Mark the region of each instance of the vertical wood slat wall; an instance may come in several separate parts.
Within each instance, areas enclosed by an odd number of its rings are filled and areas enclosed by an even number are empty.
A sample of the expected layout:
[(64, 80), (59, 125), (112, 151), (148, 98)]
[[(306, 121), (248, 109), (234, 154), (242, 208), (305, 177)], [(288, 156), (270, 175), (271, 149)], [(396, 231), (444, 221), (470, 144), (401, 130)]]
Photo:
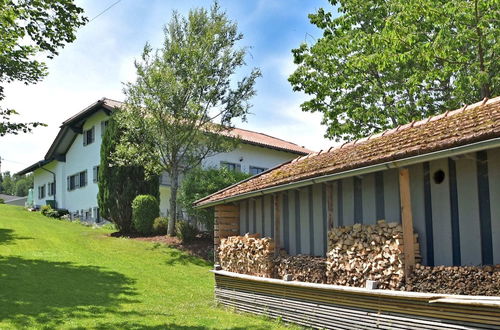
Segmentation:
[[(483, 263), (500, 263), (500, 149), (487, 150), (480, 155), (476, 153), (409, 166), (412, 213), (415, 231), (419, 234), (420, 246), (424, 265), (475, 265)], [(291, 254), (305, 253), (315, 255), (326, 255), (327, 231), (330, 226), (349, 225), (356, 223), (373, 224), (376, 220), (383, 219), (389, 222), (401, 222), (400, 198), (398, 169), (391, 169), (386, 171), (316, 185), (285, 191), (279, 194), (281, 246)], [(239, 234), (253, 233), (255, 218), (255, 231), (265, 236), (276, 237), (276, 229), (270, 222), (275, 221), (273, 196), (265, 195), (261, 197), (240, 201)], [(442, 183), (436, 183), (433, 177), (437, 170), (441, 170), (446, 174)], [(313, 233), (313, 244), (311, 244), (311, 228)], [(360, 219), (354, 217), (363, 214)]]

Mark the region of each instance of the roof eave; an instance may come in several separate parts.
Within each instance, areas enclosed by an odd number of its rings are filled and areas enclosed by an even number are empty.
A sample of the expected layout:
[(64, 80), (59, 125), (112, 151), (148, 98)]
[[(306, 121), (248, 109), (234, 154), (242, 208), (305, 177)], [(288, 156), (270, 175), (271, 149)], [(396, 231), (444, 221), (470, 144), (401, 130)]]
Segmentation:
[(193, 203), (196, 208), (200, 209), (233, 202), (248, 198), (274, 193), (286, 190), (299, 188), (313, 184), (320, 183), (360, 175), (367, 174), (393, 168), (399, 168), (437, 159), (456, 156), (461, 154), (475, 152), (493, 148), (500, 147), (500, 137), (495, 138), (451, 148), (424, 154), (376, 164), (340, 172), (304, 179), (244, 193), (217, 200), (211, 202), (203, 203), (208, 198), (230, 188), (229, 187), (197, 201)]

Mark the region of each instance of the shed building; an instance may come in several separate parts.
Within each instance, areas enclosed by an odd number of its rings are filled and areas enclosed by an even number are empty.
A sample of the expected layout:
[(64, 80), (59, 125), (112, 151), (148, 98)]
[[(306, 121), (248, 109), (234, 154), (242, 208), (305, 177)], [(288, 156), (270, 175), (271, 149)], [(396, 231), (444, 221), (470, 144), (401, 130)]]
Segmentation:
[[(416, 231), (419, 236), (422, 264), (430, 266), (445, 265), (465, 266), (500, 264), (500, 96), (402, 126), (314, 154), (297, 158), (197, 201), (197, 207), (216, 207), (215, 247), (219, 244), (221, 238), (246, 233), (259, 233), (273, 238), (278, 248), (283, 248), (291, 255), (304, 254), (325, 256), (327, 249), (327, 232), (335, 227), (359, 223), (372, 224), (381, 219), (391, 222), (402, 222), (403, 231)], [(498, 317), (500, 303), (497, 299), (496, 312)], [(220, 281), (228, 274), (218, 273)], [(500, 326), (500, 318), (492, 324)]]

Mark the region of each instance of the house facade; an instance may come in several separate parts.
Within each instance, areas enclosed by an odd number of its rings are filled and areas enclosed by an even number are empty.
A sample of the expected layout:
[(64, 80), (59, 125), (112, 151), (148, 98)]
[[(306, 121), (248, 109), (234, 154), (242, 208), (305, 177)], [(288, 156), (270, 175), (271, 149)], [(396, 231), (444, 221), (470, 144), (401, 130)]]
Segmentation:
[[(100, 163), (100, 156), (101, 140), (107, 126), (107, 122), (113, 111), (121, 106), (120, 102), (108, 99), (101, 99), (72, 117), (64, 121), (57, 136), (43, 160), (36, 163), (19, 172), (19, 174), (34, 173), (34, 192), (33, 201), (35, 206), (50, 204), (66, 209), (72, 214), (88, 221), (99, 221), (100, 217), (97, 203), (98, 185), (98, 167)], [(203, 163), (203, 167), (217, 167), (224, 166), (230, 169), (252, 174), (256, 174), (301, 155), (305, 155), (311, 151), (292, 143), (285, 141), (260, 133), (239, 129), (233, 129), (232, 134), (240, 138), (242, 142), (238, 148), (232, 151), (215, 155), (206, 159)], [(168, 214), (170, 194), (170, 184), (168, 176), (162, 175), (160, 181), (160, 212), (164, 215)]]

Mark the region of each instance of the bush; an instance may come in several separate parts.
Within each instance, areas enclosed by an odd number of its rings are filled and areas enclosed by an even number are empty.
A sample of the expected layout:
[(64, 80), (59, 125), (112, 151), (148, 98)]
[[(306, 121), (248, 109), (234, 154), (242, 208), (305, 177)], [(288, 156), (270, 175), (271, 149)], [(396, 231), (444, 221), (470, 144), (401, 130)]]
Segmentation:
[(189, 172), (187, 176), (183, 180), (179, 192), (179, 201), (181, 205), (187, 212), (190, 217), (197, 219), (200, 223), (204, 224), (209, 232), (213, 234), (214, 216), (214, 212), (213, 208), (197, 209), (193, 208), (193, 202), (197, 200), (245, 179), (250, 176), (244, 172), (232, 171), (225, 168), (211, 168), (207, 169), (197, 168)]
[(0, 204), (5, 204), (5, 203), (4, 199), (0, 198)]
[(148, 235), (152, 233), (153, 229), (153, 225), (154, 219), (159, 216), (159, 204), (157, 198), (151, 195), (139, 195), (133, 200), (132, 205), (132, 220), (134, 228), (137, 232), (144, 235)]
[(69, 214), (69, 211), (65, 209), (54, 209), (49, 205), (45, 205), (40, 208), (40, 210), (41, 214), (48, 217), (59, 219)]
[(176, 224), (176, 234), (182, 242), (189, 242), (195, 239), (196, 236), (198, 232), (197, 228), (186, 221), (178, 221)]
[(168, 226), (168, 218), (162, 217), (158, 217), (154, 220), (153, 225), (153, 232), (159, 235), (163, 235), (167, 234)]
[(40, 208), (40, 210), (41, 214), (45, 216), (49, 216), (48, 214), (52, 212), (53, 210), (51, 206), (49, 205), (45, 205)]

